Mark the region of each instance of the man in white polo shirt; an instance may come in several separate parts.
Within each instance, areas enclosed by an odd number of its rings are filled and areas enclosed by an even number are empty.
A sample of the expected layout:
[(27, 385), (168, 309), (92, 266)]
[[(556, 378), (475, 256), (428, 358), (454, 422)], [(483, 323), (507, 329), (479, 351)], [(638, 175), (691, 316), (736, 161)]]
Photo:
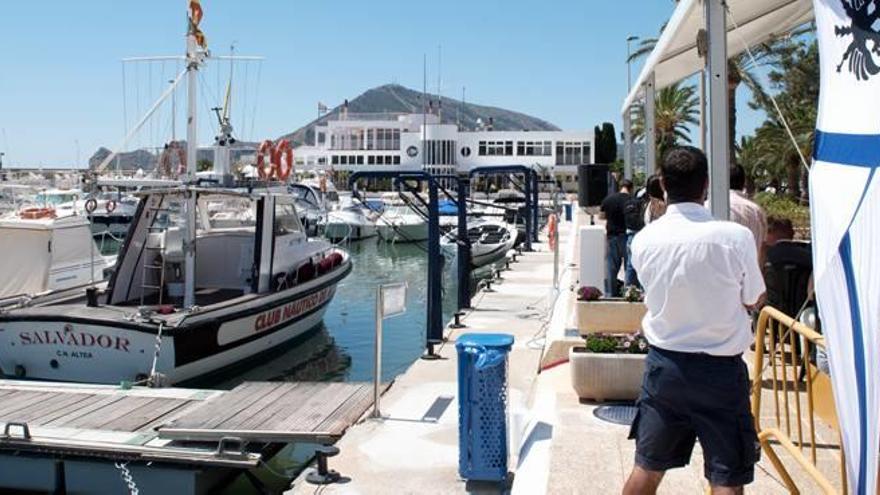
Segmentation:
[(635, 467), (624, 488), (624, 494), (654, 494), (666, 470), (688, 465), (695, 440), (699, 439), (704, 455), (704, 472), (715, 494), (741, 493), (744, 485), (752, 482), (759, 449), (749, 404), (749, 377), (742, 355), (753, 339), (748, 311), (759, 303), (765, 291), (754, 238), (747, 228), (732, 222), (716, 221), (703, 205), (708, 187), (708, 167), (705, 155), (694, 147), (680, 147), (667, 152), (660, 169), (668, 204), (666, 214), (643, 229), (632, 241), (632, 262), (645, 289), (645, 301), (648, 311), (643, 321), (643, 332), (650, 346), (637, 413), (629, 437), (636, 440)]

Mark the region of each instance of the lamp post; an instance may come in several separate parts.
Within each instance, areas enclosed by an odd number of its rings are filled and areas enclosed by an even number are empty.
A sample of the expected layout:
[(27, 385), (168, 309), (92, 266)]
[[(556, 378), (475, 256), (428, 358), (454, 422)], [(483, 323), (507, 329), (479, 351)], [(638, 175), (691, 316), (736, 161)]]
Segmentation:
[(631, 90), (631, 43), (639, 38), (632, 35), (626, 38), (627, 48), (627, 60), (626, 58), (627, 68), (628, 93)]

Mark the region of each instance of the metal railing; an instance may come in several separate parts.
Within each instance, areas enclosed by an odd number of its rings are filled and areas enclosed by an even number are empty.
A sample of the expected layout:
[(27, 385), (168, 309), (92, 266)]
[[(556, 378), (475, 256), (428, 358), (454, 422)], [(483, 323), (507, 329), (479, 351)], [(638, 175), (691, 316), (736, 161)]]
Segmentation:
[[(824, 352), (825, 344), (824, 336), (773, 307), (765, 307), (760, 314), (756, 332), (752, 394), (752, 411), (761, 447), (782, 479), (790, 493), (800, 493), (789, 471), (773, 447), (781, 447), (824, 494), (847, 493), (847, 483), (845, 463), (828, 375), (818, 368), (815, 357), (817, 351)], [(839, 491), (819, 468), (818, 449), (837, 449), (839, 453), (839, 474), (842, 486)], [(767, 388), (772, 398), (771, 421), (775, 418), (775, 426), (763, 426), (761, 417), (762, 395)], [(837, 445), (821, 444), (817, 443), (817, 415), (820, 422), (837, 435)]]

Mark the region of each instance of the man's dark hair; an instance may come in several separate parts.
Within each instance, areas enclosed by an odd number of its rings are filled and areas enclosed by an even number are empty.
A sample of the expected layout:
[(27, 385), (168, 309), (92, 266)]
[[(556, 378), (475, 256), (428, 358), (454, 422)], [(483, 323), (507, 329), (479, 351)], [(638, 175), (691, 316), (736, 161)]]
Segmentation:
[(745, 168), (738, 164), (733, 164), (730, 169), (729, 182), (730, 180), (730, 190), (742, 191), (745, 187), (746, 177)]
[(683, 146), (673, 148), (665, 154), (661, 168), (661, 173), (669, 202), (695, 202), (702, 203), (704, 198), (704, 188), (708, 179), (708, 164), (705, 154), (697, 148), (690, 146)]
[(632, 181), (628, 179), (623, 179), (620, 183), (620, 189), (624, 189), (624, 188), (631, 192), (633, 191), (634, 185)]
[(646, 191), (649, 196), (656, 199), (664, 199), (664, 190), (663, 190), (660, 178), (658, 175), (653, 175), (648, 178), (646, 185)]

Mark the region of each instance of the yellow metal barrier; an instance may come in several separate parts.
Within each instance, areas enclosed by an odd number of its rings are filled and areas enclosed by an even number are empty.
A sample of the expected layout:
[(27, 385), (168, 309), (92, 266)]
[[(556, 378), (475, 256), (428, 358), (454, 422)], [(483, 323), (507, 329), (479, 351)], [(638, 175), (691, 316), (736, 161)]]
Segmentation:
[[(760, 314), (756, 332), (752, 394), (752, 411), (762, 449), (782, 478), (790, 493), (800, 493), (793, 479), (774, 450), (771, 442), (775, 442), (787, 452), (821, 491), (827, 494), (839, 493), (829, 480), (818, 468), (817, 451), (816, 417), (837, 434), (839, 442), (831, 448), (840, 448), (838, 424), (828, 376), (812, 364), (813, 349), (826, 347), (823, 336), (773, 307), (765, 307)], [(772, 392), (772, 415), (775, 419), (775, 427), (762, 426), (761, 407), (765, 380), (770, 382), (768, 387)], [(841, 493), (847, 493), (845, 465), (842, 449), (840, 449), (840, 465)], [(809, 457), (804, 455), (805, 447), (809, 448)]]

